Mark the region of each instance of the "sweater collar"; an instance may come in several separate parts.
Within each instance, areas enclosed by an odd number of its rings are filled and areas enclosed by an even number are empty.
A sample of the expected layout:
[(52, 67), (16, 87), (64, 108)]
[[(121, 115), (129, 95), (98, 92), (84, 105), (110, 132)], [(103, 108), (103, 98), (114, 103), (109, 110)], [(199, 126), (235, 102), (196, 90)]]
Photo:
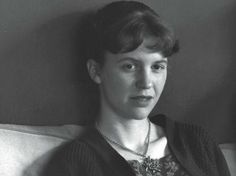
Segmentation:
[[(164, 115), (159, 115), (149, 118), (152, 122), (164, 128), (166, 133), (166, 136), (168, 140), (168, 144), (171, 151), (176, 157), (177, 159), (186, 170), (194, 176), (202, 176), (204, 175), (195, 163), (191, 154), (186, 147), (186, 142), (183, 135), (185, 135), (182, 130), (182, 125), (177, 122), (165, 117)], [(135, 176), (133, 169), (129, 165), (125, 159), (115, 150), (111, 147), (109, 143), (103, 138), (96, 128), (92, 128), (88, 130), (85, 136), (81, 138), (84, 142), (88, 144), (102, 159), (106, 164), (106, 171), (109, 166), (113, 175), (120, 176)]]
[(105, 163), (104, 166), (107, 167), (103, 169), (108, 170), (112, 171), (111, 175), (118, 176), (135, 176), (135, 175), (132, 169), (127, 163), (127, 162), (117, 151), (113, 149), (110, 145), (102, 136), (98, 131), (97, 129), (93, 127), (86, 133), (85, 137), (82, 137), (82, 140), (90, 146), (96, 153)]

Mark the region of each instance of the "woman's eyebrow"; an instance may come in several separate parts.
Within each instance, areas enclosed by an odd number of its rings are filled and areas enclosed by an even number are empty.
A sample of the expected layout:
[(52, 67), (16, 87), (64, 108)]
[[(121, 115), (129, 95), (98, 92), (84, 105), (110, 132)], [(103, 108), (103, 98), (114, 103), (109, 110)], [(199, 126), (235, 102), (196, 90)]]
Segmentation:
[(123, 57), (125, 58), (118, 59), (117, 63), (118, 62), (119, 63), (125, 61), (130, 61), (137, 62), (141, 62), (139, 60), (131, 57)]
[(167, 64), (168, 63), (167, 59), (163, 59), (161, 60), (156, 61), (153, 63), (163, 63)]
[[(140, 62), (141, 64), (142, 61), (138, 59), (136, 59), (132, 57), (126, 57), (118, 59), (117, 63), (118, 62), (119, 63), (125, 61), (127, 61), (138, 62), (136, 63)], [(164, 59), (157, 60), (152, 63), (166, 63), (167, 65), (168, 62), (166, 58), (162, 58)]]

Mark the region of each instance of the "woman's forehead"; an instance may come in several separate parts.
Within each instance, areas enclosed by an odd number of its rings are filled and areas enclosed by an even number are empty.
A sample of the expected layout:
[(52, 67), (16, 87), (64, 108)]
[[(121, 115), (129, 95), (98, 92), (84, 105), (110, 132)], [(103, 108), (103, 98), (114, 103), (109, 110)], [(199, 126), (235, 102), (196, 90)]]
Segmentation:
[(155, 51), (151, 51), (144, 46), (141, 46), (136, 49), (130, 52), (124, 53), (119, 53), (115, 54), (110, 52), (109, 51), (105, 53), (105, 60), (107, 61), (109, 60), (115, 62), (120, 62), (129, 60), (130, 61), (137, 61), (144, 62), (148, 61), (153, 62), (165, 60), (166, 61), (167, 59), (159, 52)]

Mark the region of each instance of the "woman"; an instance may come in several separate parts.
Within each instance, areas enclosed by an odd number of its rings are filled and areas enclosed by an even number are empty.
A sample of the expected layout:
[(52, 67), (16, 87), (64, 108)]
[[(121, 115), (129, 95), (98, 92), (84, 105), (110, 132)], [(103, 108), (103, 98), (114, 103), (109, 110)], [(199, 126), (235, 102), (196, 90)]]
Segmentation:
[(91, 28), (91, 34), (87, 41), (87, 64), (88, 72), (91, 78), (98, 86), (100, 94), (100, 110), (96, 118), (95, 125), (91, 127), (81, 136), (68, 144), (59, 152), (48, 166), (44, 175), (97, 176), (136, 176), (228, 176), (229, 174), (225, 161), (222, 154), (216, 144), (207, 134), (202, 128), (174, 121), (163, 116), (148, 117), (151, 111), (158, 101), (166, 81), (167, 73), (168, 58), (178, 51), (178, 43), (172, 31), (168, 28), (154, 11), (145, 5), (139, 2), (129, 1), (120, 1), (109, 4), (101, 9), (96, 13)]

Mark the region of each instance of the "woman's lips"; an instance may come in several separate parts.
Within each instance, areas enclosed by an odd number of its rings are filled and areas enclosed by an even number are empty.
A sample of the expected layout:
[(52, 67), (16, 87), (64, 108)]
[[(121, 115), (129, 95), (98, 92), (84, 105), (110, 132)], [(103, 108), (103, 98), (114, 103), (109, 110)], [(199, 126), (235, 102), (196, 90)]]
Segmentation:
[(131, 97), (132, 102), (135, 103), (136, 106), (144, 107), (148, 106), (151, 102), (153, 98), (152, 96), (135, 96)]

